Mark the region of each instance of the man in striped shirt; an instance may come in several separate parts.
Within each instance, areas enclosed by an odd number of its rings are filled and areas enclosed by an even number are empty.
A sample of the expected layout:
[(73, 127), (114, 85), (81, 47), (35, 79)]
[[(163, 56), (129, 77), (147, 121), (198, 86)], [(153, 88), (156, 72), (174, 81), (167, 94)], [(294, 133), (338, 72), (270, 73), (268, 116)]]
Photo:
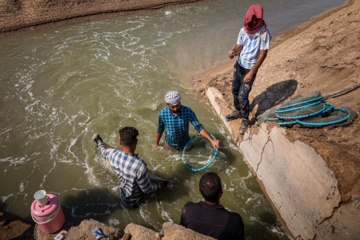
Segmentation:
[(171, 149), (182, 150), (190, 139), (189, 132), (189, 123), (191, 123), (200, 134), (210, 141), (214, 148), (219, 147), (219, 141), (212, 138), (200, 123), (197, 118), (194, 112), (188, 107), (181, 105), (181, 97), (179, 93), (175, 91), (169, 91), (165, 97), (165, 101), (168, 106), (160, 111), (156, 139), (154, 146), (154, 148), (158, 146), (160, 140), (164, 130), (166, 129), (165, 133), (165, 137), (164, 148)]
[(134, 153), (137, 145), (138, 139), (137, 140), (138, 133), (137, 129), (130, 127), (126, 127), (119, 130), (120, 138), (119, 142), (122, 147), (121, 150), (113, 148), (103, 142), (101, 138), (98, 134), (94, 134), (92, 140), (96, 142), (99, 149), (104, 159), (104, 163), (107, 168), (119, 178), (119, 183), (121, 194), (121, 200), (126, 206), (133, 207), (137, 207), (144, 203), (147, 193), (153, 192), (160, 188), (165, 187), (168, 183), (165, 181), (151, 183), (146, 163), (138, 155)]
[(234, 99), (234, 104), (235, 110), (230, 114), (226, 116), (227, 122), (238, 118), (242, 118), (242, 123), (239, 132), (242, 136), (247, 129), (249, 124), (249, 101), (248, 97), (250, 92), (258, 70), (267, 56), (267, 51), (268, 51), (271, 39), (270, 31), (267, 29), (267, 25), (263, 19), (263, 10), (261, 6), (257, 4), (253, 4), (248, 10), (245, 16), (244, 22), (244, 26), (240, 31), (237, 42), (237, 44), (233, 50), (228, 53), (229, 58), (231, 59), (238, 55), (238, 58), (236, 64), (235, 62), (232, 85), (232, 91)]

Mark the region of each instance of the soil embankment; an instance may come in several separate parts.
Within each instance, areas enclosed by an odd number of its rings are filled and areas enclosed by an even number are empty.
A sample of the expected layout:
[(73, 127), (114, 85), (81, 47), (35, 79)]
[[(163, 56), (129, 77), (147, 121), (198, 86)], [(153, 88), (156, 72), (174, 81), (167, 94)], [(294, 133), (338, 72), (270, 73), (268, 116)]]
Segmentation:
[(59, 0), (55, 1), (51, 0), (2, 0), (0, 3), (0, 37), (6, 35), (62, 26), (75, 24), (83, 22), (114, 17), (122, 15), (135, 14), (148, 12), (192, 4), (209, 1), (212, 0), (121, 0), (117, 1), (111, 0)]
[[(275, 39), (271, 44), (267, 58), (259, 70), (250, 95), (250, 101), (252, 110), (250, 118), (254, 124), (256, 117), (267, 110), (278, 107), (281, 102), (292, 96), (301, 95), (314, 91), (319, 90), (323, 96), (360, 83), (360, 52), (359, 48), (360, 40), (360, 0), (349, 0), (343, 5), (313, 18), (294, 29), (288, 30)], [(360, 122), (357, 117), (351, 125), (343, 127), (329, 127), (313, 129), (294, 127), (287, 130), (287, 136), (292, 142), (299, 140), (312, 146), (324, 159), (335, 174), (339, 182), (342, 200), (347, 202), (353, 194), (360, 194), (360, 134)], [(205, 97), (206, 88), (214, 87), (221, 92), (227, 104), (230, 113), (233, 109), (233, 101), (231, 91), (231, 81), (234, 61), (233, 60), (205, 72), (198, 74), (193, 78), (195, 89), (199, 89), (200, 94)], [(335, 98), (328, 99), (327, 102), (331, 103), (336, 107), (348, 106), (358, 113), (360, 112), (360, 88)], [(252, 125), (252, 131), (256, 131), (257, 125)], [(273, 96), (282, 92), (282, 96)]]
[[(280, 127), (274, 123), (255, 125), (241, 137), (238, 133), (241, 120), (226, 122), (223, 117), (233, 110), (231, 84), (234, 60), (224, 63), (194, 77), (194, 89), (199, 89), (199, 93), (203, 96), (207, 95), (242, 152), (285, 226), (296, 239), (359, 239), (360, 235), (358, 228), (360, 209), (360, 141), (358, 137), (360, 132), (360, 123), (357, 117), (350, 125), (345, 126), (316, 128), (303, 128), (298, 125), (288, 128)], [(270, 109), (278, 108), (280, 104), (291, 96), (304, 95), (313, 91), (320, 91), (324, 96), (360, 83), (360, 52), (358, 48), (360, 41), (360, 30), (358, 26), (360, 19), (360, 0), (348, 0), (344, 5), (326, 12), (293, 29), (282, 34), (272, 42), (267, 58), (260, 69), (250, 94), (251, 111), (250, 118), (252, 125), (260, 114)], [(360, 109), (360, 87), (353, 91), (325, 100), (337, 107), (348, 106), (358, 114)]]

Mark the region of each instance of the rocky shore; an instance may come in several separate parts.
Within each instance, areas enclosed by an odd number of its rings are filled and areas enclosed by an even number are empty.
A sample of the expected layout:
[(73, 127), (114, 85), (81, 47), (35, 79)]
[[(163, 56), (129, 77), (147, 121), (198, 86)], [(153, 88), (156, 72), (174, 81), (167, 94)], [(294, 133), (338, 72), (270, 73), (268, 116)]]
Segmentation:
[[(360, 53), (359, 49), (360, 39), (360, 0), (348, 0), (341, 6), (330, 10), (309, 20), (305, 23), (278, 36), (272, 43), (266, 60), (260, 69), (250, 97), (252, 124), (263, 111), (274, 108), (288, 97), (305, 94), (312, 91), (318, 90), (325, 95), (360, 83)], [(355, 118), (354, 122), (347, 126), (311, 129), (296, 127), (278, 130), (277, 124), (269, 124), (265, 127), (253, 125), (243, 139), (237, 132), (241, 121), (234, 121), (228, 126), (232, 136), (240, 148), (254, 144), (255, 138), (261, 140), (262, 132), (275, 136), (279, 131), (285, 138), (286, 143), (298, 146), (299, 142), (306, 144), (313, 157), (319, 155), (324, 166), (336, 180), (336, 190), (331, 198), (334, 206), (329, 207), (330, 213), (321, 219), (310, 214), (306, 220), (310, 223), (304, 223), (304, 231), (293, 227), (291, 221), (301, 222), (300, 216), (292, 216), (292, 220), (288, 219), (268, 192), (269, 188), (263, 181), (265, 172), (260, 172), (259, 163), (255, 169), (248, 158), (249, 164), (259, 179), (280, 217), (284, 219), (284, 225), (295, 239), (359, 239), (360, 205), (360, 123), (359, 118)], [(0, 36), (75, 23), (114, 16), (155, 10), (183, 4), (192, 4), (202, 1), (143, 0), (113, 1), (109, 0), (53, 1), (6, 0), (1, 2), (0, 11)], [(135, 239), (211, 239), (171, 223), (163, 223), (164, 236), (149, 229), (130, 223), (123, 232), (92, 220), (85, 220), (78, 226), (66, 225), (68, 233), (66, 239), (87, 239), (91, 227), (101, 225), (103, 231), (114, 239), (118, 239), (128, 232)], [(206, 91), (212, 86), (221, 94), (222, 101), (219, 105), (225, 114), (232, 111), (231, 85), (233, 60), (219, 64), (205, 72), (195, 74), (193, 78), (194, 89), (199, 89), (198, 95), (207, 99)], [(55, 235), (42, 235), (38, 228), (7, 217), (0, 213), (0, 239), (53, 239)], [(360, 108), (360, 88), (326, 101), (338, 106), (348, 106), (359, 114)], [(320, 209), (328, 201), (326, 197), (315, 202), (310, 201), (314, 208)], [(278, 92), (285, 92), (289, 94), (279, 99)], [(304, 166), (299, 164), (299, 172)], [(334, 196), (338, 191), (338, 197)], [(289, 206), (295, 208), (295, 204)], [(304, 199), (300, 198), (293, 201)]]
[(93, 219), (86, 219), (81, 222), (80, 225), (76, 226), (69, 222), (65, 222), (64, 226), (58, 232), (51, 234), (43, 233), (38, 224), (34, 226), (24, 223), (19, 220), (15, 220), (11, 221), (7, 216), (0, 212), (0, 239), (5, 240), (9, 239), (24, 240), (29, 240), (33, 239), (42, 240), (53, 240), (57, 235), (62, 233), (63, 239), (69, 240), (90, 239), (96, 239), (92, 232), (93, 228), (98, 228), (105, 237), (109, 239), (134, 240), (187, 240), (191, 239), (196, 240), (211, 240), (215, 239), (195, 232), (182, 226), (169, 222), (165, 222), (162, 227), (162, 232), (160, 233), (136, 224), (130, 223), (126, 226), (124, 230), (120, 230), (97, 221)]

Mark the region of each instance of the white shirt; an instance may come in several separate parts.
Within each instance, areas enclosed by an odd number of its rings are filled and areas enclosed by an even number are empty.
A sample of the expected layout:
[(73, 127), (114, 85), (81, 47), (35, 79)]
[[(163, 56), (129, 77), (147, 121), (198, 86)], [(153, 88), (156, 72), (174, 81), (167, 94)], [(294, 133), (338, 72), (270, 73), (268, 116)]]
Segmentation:
[(269, 50), (270, 42), (272, 38), (269, 30), (264, 26), (256, 33), (254, 34), (247, 34), (244, 28), (240, 30), (237, 42), (237, 44), (243, 46), (242, 50), (238, 58), (238, 62), (240, 66), (247, 69), (251, 69), (255, 64), (260, 54), (260, 50)]

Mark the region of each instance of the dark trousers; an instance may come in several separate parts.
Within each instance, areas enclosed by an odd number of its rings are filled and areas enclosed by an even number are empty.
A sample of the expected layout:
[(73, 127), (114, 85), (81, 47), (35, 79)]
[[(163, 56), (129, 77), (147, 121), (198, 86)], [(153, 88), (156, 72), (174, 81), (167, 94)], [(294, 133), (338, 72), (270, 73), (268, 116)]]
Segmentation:
[(234, 66), (234, 69), (232, 85), (232, 90), (234, 101), (234, 106), (236, 110), (241, 111), (242, 118), (245, 119), (249, 119), (249, 113), (250, 109), (249, 105), (249, 101), (248, 97), (252, 87), (254, 81), (256, 77), (257, 71), (254, 75), (253, 79), (249, 83), (245, 83), (244, 80), (246, 74), (250, 72), (250, 69), (246, 69), (242, 67), (236, 62)]

